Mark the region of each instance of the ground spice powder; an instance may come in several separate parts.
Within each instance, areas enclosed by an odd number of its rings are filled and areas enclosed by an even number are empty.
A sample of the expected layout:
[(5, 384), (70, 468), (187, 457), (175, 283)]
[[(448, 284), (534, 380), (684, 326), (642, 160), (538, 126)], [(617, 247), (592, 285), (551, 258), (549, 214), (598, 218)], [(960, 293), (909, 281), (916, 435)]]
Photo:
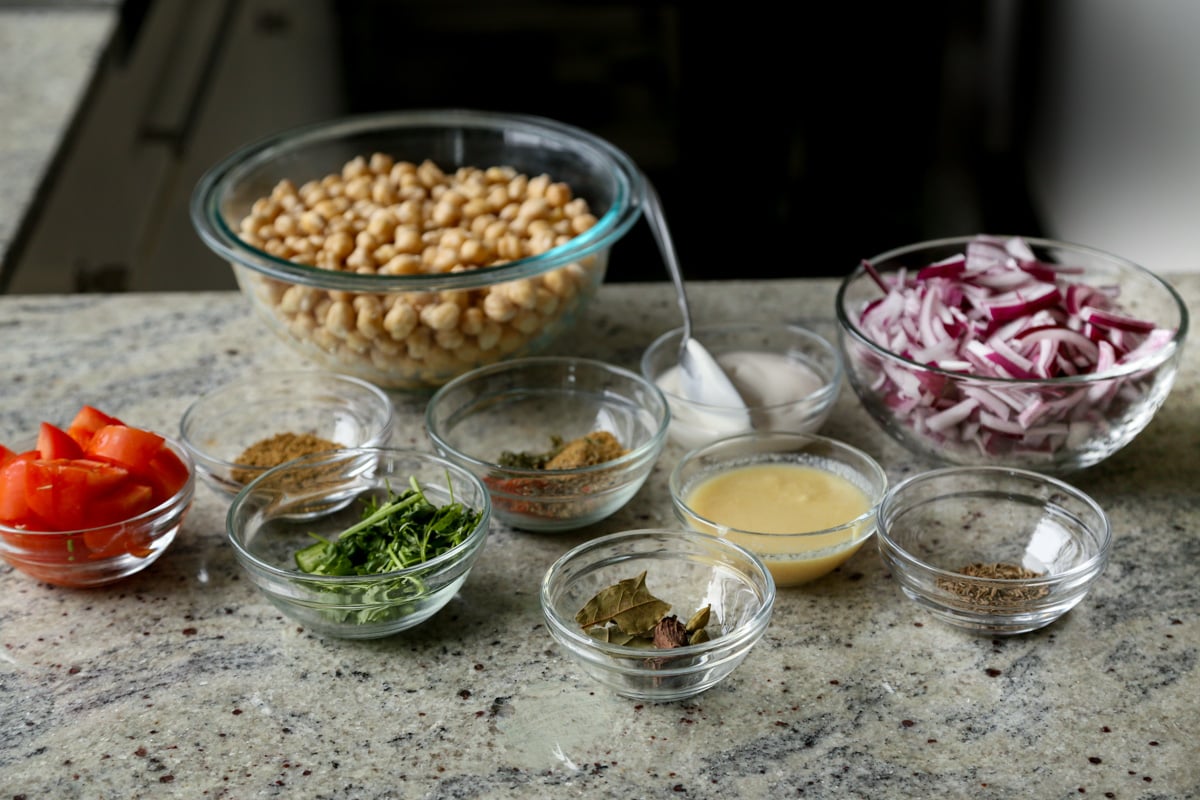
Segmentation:
[(568, 443), (545, 463), (544, 470), (572, 469), (595, 465), (619, 458), (627, 452), (614, 435), (607, 431), (599, 431), (576, 439)]
[[(970, 581), (941, 578), (936, 582), (940, 588), (953, 592), (965, 599), (983, 606), (998, 607), (1011, 606), (1046, 596), (1049, 590), (1044, 587), (1003, 586)], [(1001, 562), (968, 564), (960, 569), (959, 573), (969, 578), (1003, 579), (1010, 580), (1028, 579), (1041, 577), (1043, 573), (1032, 571), (1018, 565)]]
[[(345, 445), (308, 433), (283, 432), (258, 441), (246, 448), (238, 458), (237, 463), (246, 466), (260, 468), (271, 468), (298, 457), (340, 448)], [(234, 469), (231, 476), (237, 483), (247, 483), (259, 474), (253, 470)]]
[[(504, 494), (525, 497), (546, 497), (547, 502), (493, 496), (493, 503), (515, 513), (546, 518), (568, 519), (585, 512), (592, 506), (592, 501), (568, 502), (548, 499), (602, 493), (621, 481), (621, 472), (603, 470), (585, 475), (549, 475), (544, 478), (516, 478), (487, 477), (483, 480), (489, 487)], [(596, 466), (623, 457), (628, 451), (611, 432), (600, 430), (564, 443), (559, 436), (550, 436), (554, 446), (549, 453), (507, 452), (500, 453), (499, 463), (505, 467), (555, 472)]]

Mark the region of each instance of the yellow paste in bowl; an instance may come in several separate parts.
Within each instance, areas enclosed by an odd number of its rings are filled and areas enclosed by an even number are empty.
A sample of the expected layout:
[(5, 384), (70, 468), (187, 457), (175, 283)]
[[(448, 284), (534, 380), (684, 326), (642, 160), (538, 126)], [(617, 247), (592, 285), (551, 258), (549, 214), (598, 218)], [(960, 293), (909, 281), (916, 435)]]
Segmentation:
[(780, 587), (795, 585), (823, 576), (849, 558), (860, 546), (861, 525), (840, 528), (868, 511), (872, 505), (864, 491), (848, 479), (817, 467), (791, 464), (760, 464), (736, 468), (709, 478), (698, 484), (687, 496), (686, 503), (693, 513), (730, 530), (719, 533), (755, 552), (764, 562)]

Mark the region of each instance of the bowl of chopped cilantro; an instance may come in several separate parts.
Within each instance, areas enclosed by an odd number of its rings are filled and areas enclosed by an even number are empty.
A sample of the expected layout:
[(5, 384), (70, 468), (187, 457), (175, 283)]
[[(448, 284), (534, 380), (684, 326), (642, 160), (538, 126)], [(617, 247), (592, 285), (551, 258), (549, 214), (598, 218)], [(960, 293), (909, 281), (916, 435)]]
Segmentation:
[(226, 517), (227, 536), (241, 565), (261, 593), (283, 613), (316, 634), (341, 638), (364, 639), (387, 636), (423, 623), (446, 605), (463, 585), (488, 536), (492, 508), (487, 490), (475, 475), (429, 452), (388, 448), (351, 448), (305, 456), (269, 470), (248, 484), (234, 497)]
[(607, 518), (623, 507), (640, 490), (664, 447), (671, 413), (664, 394), (650, 381), (629, 369), (592, 359), (563, 356), (539, 356), (513, 360), (474, 370), (446, 384), (433, 395), (426, 408), (426, 429), (436, 451), (481, 479), (488, 489), (497, 518), (515, 528), (544, 532), (575, 530)]

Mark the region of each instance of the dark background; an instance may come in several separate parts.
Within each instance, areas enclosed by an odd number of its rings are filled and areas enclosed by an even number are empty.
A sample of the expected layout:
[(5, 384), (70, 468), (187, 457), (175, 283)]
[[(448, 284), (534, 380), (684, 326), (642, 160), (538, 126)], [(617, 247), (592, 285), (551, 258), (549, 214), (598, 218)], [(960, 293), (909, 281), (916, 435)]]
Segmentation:
[[(0, 274), (0, 291), (26, 292), (219, 290), (235, 288), (231, 270), (200, 241), (190, 220), (190, 193), (206, 169), (246, 143), (302, 124), (373, 111), (455, 107), (541, 115), (587, 129), (624, 149), (658, 186), (687, 278), (843, 277), (863, 258), (924, 239), (974, 234), (1051, 235), (1043, 217), (1061, 226), (1063, 200), (1045, 191), (1044, 153), (1047, 135), (1069, 127), (1066, 145), (1085, 148), (1092, 133), (1124, 128), (1156, 153), (1171, 126), (1147, 126), (1125, 108), (1148, 93), (1125, 88), (1126, 107), (1102, 108), (1107, 89), (1140, 66), (1144, 75), (1174, 74), (1154, 62), (1156, 40), (1137, 40), (1087, 64), (1104, 115), (1087, 137), (1063, 123), (1063, 48), (1083, 21), (1101, 27), (1106, 17), (1081, 19), (1064, 0), (939, 0), (803, 4), (724, 4), (655, 0), (118, 0), (119, 24), (57, 159), (11, 244)], [(607, 281), (663, 280), (668, 276), (644, 221), (614, 246)], [(1132, 163), (1120, 141), (1099, 156), (1118, 175)], [(1040, 215), (1031, 200), (1030, 179), (1052, 208)], [(1109, 37), (1125, 43), (1123, 28)]]
[[(454, 106), (545, 115), (591, 130), (627, 151), (659, 187), (686, 275), (698, 279), (843, 275), (863, 258), (920, 239), (981, 232), (1039, 235), (1042, 227), (1030, 202), (1022, 167), (1039, 71), (1036, 56), (1050, 5), (1036, 2), (982, 3), (935, 0), (920, 3), (722, 4), (654, 1), (577, 3), (527, 0), (511, 3), (353, 0), (336, 3), (348, 111)], [(615, 247), (608, 280), (663, 279), (664, 271), (644, 222)]]

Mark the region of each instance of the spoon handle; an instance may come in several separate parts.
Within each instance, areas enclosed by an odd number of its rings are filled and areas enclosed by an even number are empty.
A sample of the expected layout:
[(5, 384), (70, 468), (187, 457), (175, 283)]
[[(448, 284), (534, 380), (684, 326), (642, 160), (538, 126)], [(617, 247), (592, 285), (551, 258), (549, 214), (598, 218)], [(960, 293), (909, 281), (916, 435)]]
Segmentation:
[(646, 178), (645, 183), (646, 200), (644, 209), (653, 235), (658, 245), (661, 254), (675, 287), (677, 299), (683, 322), (683, 335), (680, 343), (685, 343), (692, 338), (692, 322), (682, 274), (658, 193), (653, 184)]

